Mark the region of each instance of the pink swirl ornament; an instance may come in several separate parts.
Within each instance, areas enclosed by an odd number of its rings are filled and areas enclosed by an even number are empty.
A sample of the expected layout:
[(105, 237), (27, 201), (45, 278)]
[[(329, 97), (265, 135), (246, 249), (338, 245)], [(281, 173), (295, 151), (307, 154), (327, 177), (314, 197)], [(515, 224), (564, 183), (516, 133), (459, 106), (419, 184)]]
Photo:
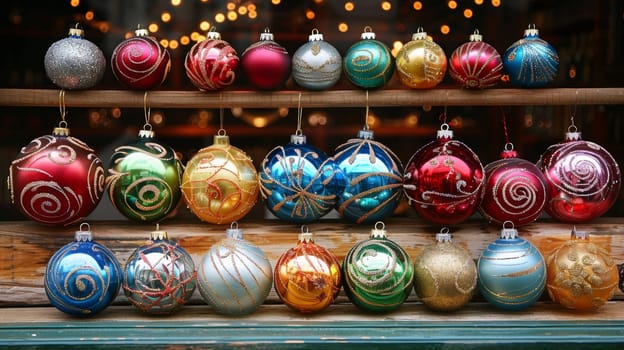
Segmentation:
[(474, 89), (481, 89), (495, 86), (502, 76), (503, 70), (503, 64), (500, 55), (494, 47), (487, 43), (482, 41), (482, 37), (476, 29), (474, 34), (470, 35), (470, 41), (459, 46), (452, 54), (449, 63), (449, 74), (453, 80), (465, 88)]
[(236, 77), (236, 73), (239, 63), (239, 58), (236, 51), (228, 42), (222, 40), (219, 32), (210, 31), (206, 40), (196, 43), (187, 54), (185, 61), (186, 74), (194, 85), (201, 91), (211, 91), (220, 90), (232, 84)]
[(608, 151), (596, 143), (581, 140), (581, 132), (568, 131), (564, 141), (550, 146), (542, 156), (537, 164), (544, 174), (549, 185), (549, 201), (545, 209), (549, 215), (563, 222), (576, 223), (588, 221), (598, 217), (607, 212), (617, 199), (621, 185), (621, 173), (617, 163)]
[(78, 139), (69, 136), (69, 129), (62, 127), (54, 129), (53, 135), (46, 135), (33, 140), (30, 144), (22, 148), (16, 159), (11, 164), (9, 170), (9, 185), (12, 201), (23, 214), (40, 223), (50, 225), (69, 225), (82, 220), (94, 210), (101, 198), (104, 190), (105, 180), (104, 170), (100, 159), (91, 148)]
[(169, 52), (159, 44), (155, 38), (151, 37), (146, 29), (137, 29), (135, 32), (136, 36), (128, 39), (119, 44), (115, 49), (111, 58), (111, 66), (113, 74), (118, 81), (125, 86), (132, 89), (147, 90), (160, 86), (166, 79), (171, 67), (171, 62)]

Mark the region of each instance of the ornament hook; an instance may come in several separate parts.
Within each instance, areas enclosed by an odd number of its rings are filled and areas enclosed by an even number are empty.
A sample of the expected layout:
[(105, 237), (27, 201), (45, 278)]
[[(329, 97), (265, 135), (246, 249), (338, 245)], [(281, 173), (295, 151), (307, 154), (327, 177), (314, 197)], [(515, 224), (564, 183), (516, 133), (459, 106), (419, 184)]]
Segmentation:
[(369, 117), (369, 92), (370, 91), (366, 90), (366, 97), (365, 102), (366, 100), (365, 108), (366, 106), (365, 113), (365, 123), (364, 130), (369, 130), (369, 125), (368, 121)]
[(303, 93), (299, 92), (298, 97), (297, 120), (297, 128), (295, 132), (295, 135), (299, 136), (303, 135), (301, 126), (302, 122), (302, 111), (301, 100), (302, 94)]
[(151, 131), (152, 130), (152, 126), (150, 123), (151, 107), (149, 107), (148, 102), (148, 91), (145, 91), (144, 96), (143, 102), (144, 106), (144, 111), (145, 123), (143, 126), (143, 130)]
[(570, 119), (571, 124), (568, 128), (568, 132), (574, 133), (578, 131), (578, 129), (576, 125), (575, 124), (575, 120), (578, 102), (578, 96), (579, 92), (580, 91), (576, 90), (575, 95), (575, 104), (574, 104), (572, 113)]
[[(90, 231), (90, 227), (89, 223), (85, 222), (84, 222), (80, 224), (79, 229), (79, 230), (84, 232), (85, 231)], [(85, 227), (86, 227), (86, 229), (82, 228)]]
[(220, 136), (224, 136), (227, 134), (224, 128), (224, 118), (223, 99), (223, 95), (221, 92), (219, 95), (219, 125), (219, 129), (217, 133)]
[(62, 128), (67, 128), (67, 123), (65, 119), (66, 115), (65, 93), (65, 90), (61, 89), (59, 93), (59, 108), (61, 116), (61, 120), (59, 123), (59, 127)]
[(447, 243), (451, 242), (452, 237), (451, 236), (450, 231), (448, 227), (445, 227), (441, 228), (440, 232), (436, 234), (436, 241), (439, 243)]
[(233, 221), (230, 226), (230, 229), (238, 229), (238, 225), (237, 221)]
[(381, 221), (377, 221), (379, 222), (376, 222), (374, 228), (378, 230), (384, 230), (385, 228), (385, 223)]
[(372, 33), (372, 28), (369, 26), (365, 26), (364, 29), (364, 33)]

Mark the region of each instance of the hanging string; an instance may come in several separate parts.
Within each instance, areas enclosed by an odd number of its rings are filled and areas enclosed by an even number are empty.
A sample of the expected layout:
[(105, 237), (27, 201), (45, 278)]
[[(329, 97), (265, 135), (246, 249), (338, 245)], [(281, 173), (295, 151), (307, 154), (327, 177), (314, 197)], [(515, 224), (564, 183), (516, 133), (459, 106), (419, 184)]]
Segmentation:
[(447, 111), (449, 100), (449, 94), (447, 90), (446, 92), (446, 96), (445, 103), (443, 107), (443, 112), (439, 117), (439, 121), (443, 123), (441, 124), (444, 125), (448, 126), (447, 121)]
[(224, 117), (223, 100), (223, 96), (221, 92), (219, 95), (219, 119), (220, 123), (219, 126), (218, 135), (225, 136), (226, 132), (224, 128)]
[(299, 92), (298, 96), (298, 100), (297, 119), (297, 128), (295, 134), (299, 136), (303, 135), (302, 130), (302, 115), (301, 96), (302, 96), (301, 92)]
[(505, 138), (505, 144), (504, 149), (507, 151), (512, 151), (513, 149), (513, 144), (510, 142), (508, 133), (508, 129), (506, 121), (506, 116), (502, 107), (499, 107), (501, 111), (502, 118), (503, 130)]
[(147, 130), (151, 131), (152, 130), (152, 126), (150, 123), (151, 109), (152, 108), (148, 106), (148, 91), (145, 91), (144, 96), (144, 113), (145, 123), (143, 126), (143, 130)]
[(568, 128), (568, 132), (577, 132), (578, 130), (577, 126), (575, 124), (575, 118), (577, 109), (578, 101), (578, 96), (579, 92), (580, 91), (576, 90), (575, 97), (575, 103), (573, 107), (573, 111), (570, 118), (571, 125)]
[(366, 100), (365, 108), (366, 106), (365, 115), (365, 123), (364, 130), (369, 130), (369, 125), (368, 121), (369, 117), (369, 92), (370, 91), (366, 90)]
[(65, 93), (65, 90), (61, 89), (59, 93), (59, 108), (61, 117), (61, 121), (59, 123), (59, 127), (63, 128), (67, 128), (67, 123), (65, 119), (66, 115)]

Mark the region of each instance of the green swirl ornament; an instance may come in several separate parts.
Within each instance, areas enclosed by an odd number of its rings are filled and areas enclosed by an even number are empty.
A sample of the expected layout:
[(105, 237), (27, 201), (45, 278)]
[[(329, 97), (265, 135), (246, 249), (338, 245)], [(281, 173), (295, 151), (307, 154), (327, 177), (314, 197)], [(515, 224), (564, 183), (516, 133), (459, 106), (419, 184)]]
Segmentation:
[(375, 40), (376, 36), (370, 27), (366, 26), (361, 36), (361, 40), (353, 44), (348, 50), (343, 60), (344, 70), (345, 74), (350, 82), (360, 88), (367, 89), (373, 89), (383, 87), (392, 77), (395, 66), (394, 59), (388, 47), (382, 42)]

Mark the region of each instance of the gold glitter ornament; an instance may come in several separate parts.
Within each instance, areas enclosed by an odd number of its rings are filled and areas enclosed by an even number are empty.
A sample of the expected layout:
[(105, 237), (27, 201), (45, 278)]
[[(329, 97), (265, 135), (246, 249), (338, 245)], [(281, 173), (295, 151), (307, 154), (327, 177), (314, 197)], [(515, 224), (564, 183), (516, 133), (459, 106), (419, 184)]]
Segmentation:
[(617, 288), (619, 276), (617, 267), (613, 259), (604, 247), (590, 241), (589, 237), (586, 232), (579, 232), (573, 229), (570, 240), (558, 248), (546, 259), (547, 269), (547, 289), (551, 299), (569, 309), (586, 310), (596, 310), (603, 306), (613, 295)]
[(443, 79), (447, 68), (447, 58), (442, 48), (436, 43), (419, 27), (417, 33), (413, 34), (412, 39), (403, 46), (397, 55), (396, 60), (396, 66), (399, 78), (403, 84), (411, 88), (422, 89), (427, 89), (432, 88), (439, 84)]
[(436, 236), (436, 243), (426, 246), (414, 262), (414, 288), (421, 301), (429, 308), (436, 311), (451, 311), (459, 309), (466, 305), (472, 298), (477, 285), (477, 269), (474, 261), (468, 251), (452, 242), (448, 228), (443, 228)]

